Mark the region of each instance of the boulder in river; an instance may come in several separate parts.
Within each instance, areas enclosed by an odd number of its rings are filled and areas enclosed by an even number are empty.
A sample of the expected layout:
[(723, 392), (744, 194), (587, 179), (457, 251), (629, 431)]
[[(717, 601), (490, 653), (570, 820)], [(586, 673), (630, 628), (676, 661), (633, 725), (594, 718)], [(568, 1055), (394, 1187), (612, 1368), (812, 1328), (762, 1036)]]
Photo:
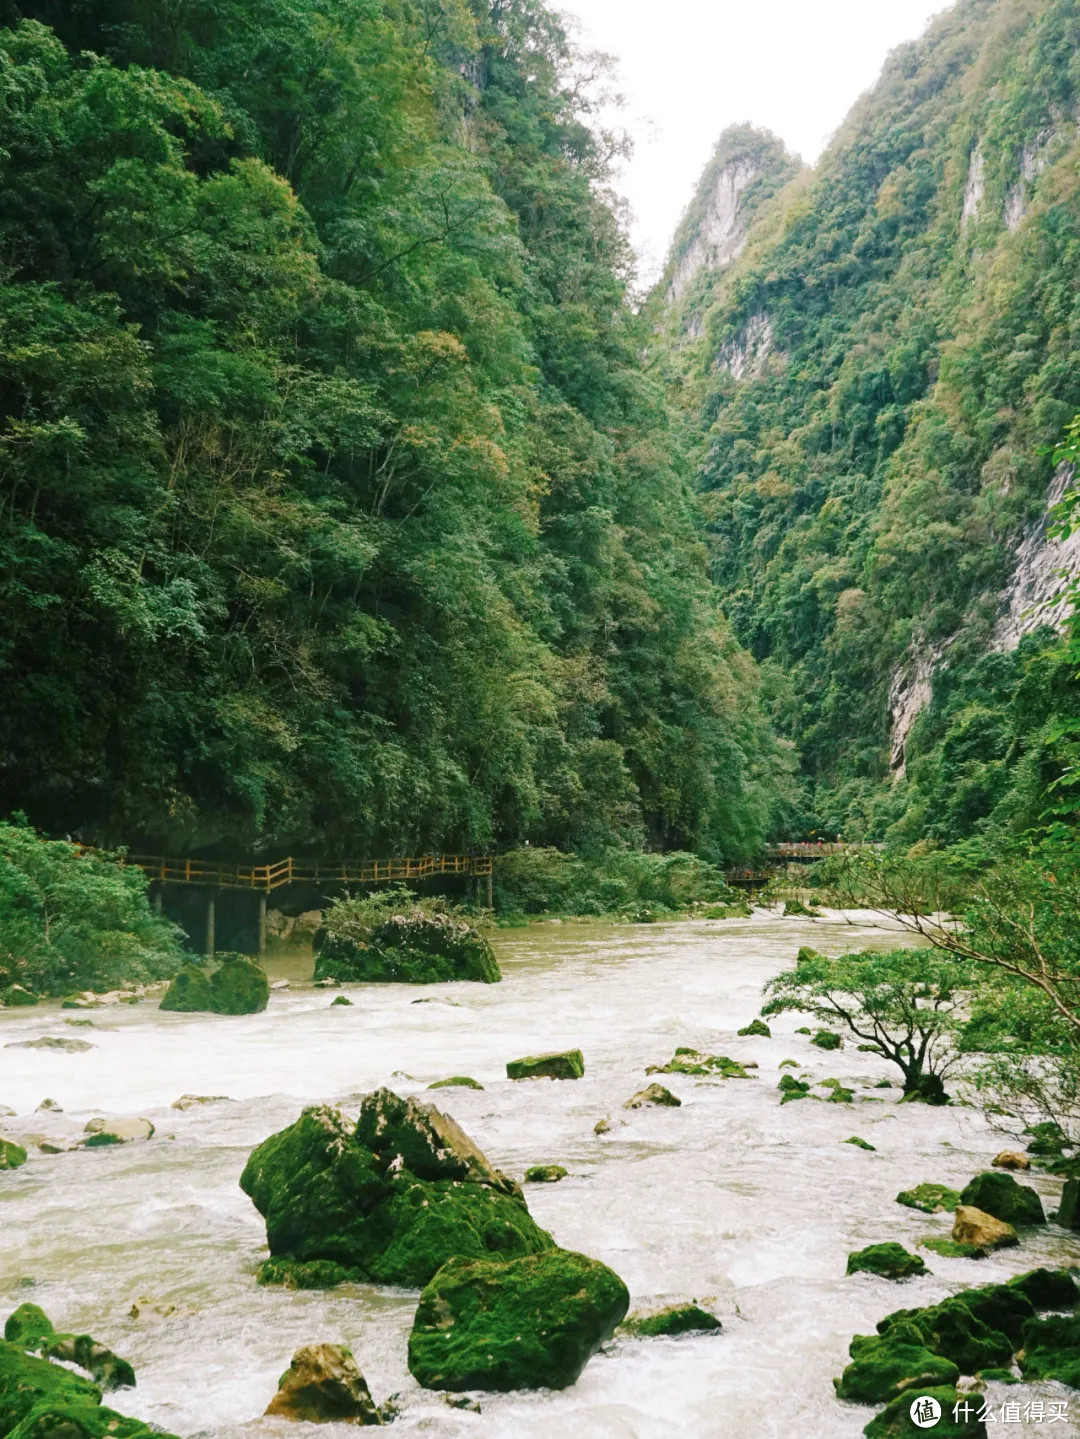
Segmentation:
[(350, 1350), (335, 1344), (319, 1344), (296, 1349), (288, 1370), (282, 1375), (277, 1392), (265, 1411), (266, 1415), (302, 1422), (325, 1423), (347, 1423), (359, 1426), (381, 1426), (382, 1419)]
[(567, 1176), (567, 1170), (563, 1166), (555, 1164), (533, 1166), (526, 1170), (525, 1179), (526, 1183), (556, 1183)]
[(104, 1390), (135, 1386), (135, 1373), (132, 1365), (88, 1335), (57, 1332), (40, 1306), (28, 1303), (20, 1306), (7, 1318), (4, 1331), (5, 1341), (27, 1351), (83, 1368)]
[(12, 1141), (0, 1138), (0, 1170), (10, 1170), (18, 1168), (25, 1164), (27, 1157), (27, 1151), (21, 1146)]
[(43, 1036), (33, 1040), (6, 1043), (5, 1048), (62, 1051), (70, 1054), (88, 1052), (97, 1046), (87, 1041), (61, 1036)]
[(956, 1207), (954, 1224), (951, 1237), (954, 1241), (988, 1251), (1017, 1245), (1019, 1241), (1016, 1228), (973, 1206), (960, 1204)]
[(960, 1200), (959, 1192), (946, 1186), (935, 1183), (921, 1183), (913, 1188), (899, 1193), (895, 1200), (902, 1205), (926, 1213), (947, 1212), (955, 1209)]
[(925, 1236), (919, 1242), (920, 1246), (941, 1257), (948, 1258), (979, 1259), (986, 1257), (987, 1252), (974, 1245), (955, 1241), (949, 1237), (940, 1235)]
[(851, 1275), (864, 1272), (895, 1281), (924, 1275), (928, 1272), (924, 1261), (918, 1256), (911, 1253), (898, 1243), (887, 1242), (869, 1246), (848, 1256), (846, 1274)]
[(1053, 1270), (1045, 1268), (1039, 1268), (1011, 1278), (1007, 1287), (1018, 1291), (1026, 1297), (1036, 1309), (1072, 1309), (1080, 1300), (1076, 1271), (1069, 1270)]
[(545, 1053), (508, 1062), (506, 1066), (507, 1077), (512, 1080), (547, 1078), (559, 1080), (571, 1080), (583, 1078), (585, 1070), (582, 1050), (574, 1049), (569, 1051)]
[[(968, 1304), (962, 1293), (935, 1305), (929, 1306), (913, 1314), (910, 1321), (921, 1333), (927, 1348), (933, 1353), (955, 1363), (963, 1374), (972, 1374), (983, 1368), (1010, 1364), (1015, 1345), (1002, 1330), (987, 1322), (974, 1311), (977, 1305)], [(988, 1317), (994, 1315), (997, 1307), (990, 1300), (982, 1310)]]
[(445, 1079), (433, 1082), (427, 1086), (428, 1090), (456, 1087), (468, 1088), (474, 1090), (482, 1091), (484, 1086), (474, 1079), (468, 1076), (452, 1076)]
[(736, 1031), (740, 1037), (760, 1037), (771, 1038), (771, 1031), (768, 1025), (760, 1018), (756, 1018), (748, 1025)]
[(785, 1073), (781, 1077), (777, 1087), (781, 1094), (781, 1104), (807, 1098), (810, 1094), (811, 1085), (808, 1081), (800, 1080), (789, 1074)]
[(409, 1341), (409, 1369), (425, 1388), (456, 1391), (471, 1390), (563, 1389), (575, 1382), (591, 1354), (610, 1336), (627, 1312), (630, 1297), (623, 1281), (604, 1264), (577, 1253), (552, 1248), (549, 1252), (513, 1259), (454, 1259), (441, 1268), (422, 1292)]
[(1030, 1320), (1024, 1325), (1022, 1336), (1022, 1352), (1019, 1363), (1026, 1382), (1054, 1380), (1075, 1389), (1080, 1388), (1080, 1315), (1052, 1315)]
[(35, 1006), (38, 1002), (38, 997), (22, 985), (15, 983), (0, 991), (0, 1005), (7, 1007), (28, 1007)]
[(1002, 1151), (992, 1161), (993, 1167), (1014, 1171), (1026, 1171), (1031, 1169), (1031, 1161), (1029, 1156), (1023, 1152), (1013, 1151)]
[(319, 1288), (349, 1278), (422, 1287), (450, 1257), (476, 1258), (494, 1253), (509, 1257), (551, 1250), (552, 1238), (536, 1225), (515, 1182), (497, 1171), (452, 1119), (432, 1107), (382, 1089), (365, 1097), (355, 1127), (338, 1110), (325, 1106), (308, 1108), (294, 1124), (267, 1139), (253, 1151), (241, 1177), (241, 1185), (265, 1218), (272, 1259), (264, 1267), (263, 1280)]
[(171, 1108), (183, 1111), (211, 1104), (227, 1102), (231, 1102), (227, 1096), (205, 1096), (190, 1094), (185, 1094), (172, 1103)]
[(155, 1127), (148, 1119), (136, 1117), (114, 1118), (94, 1117), (86, 1124), (84, 1132), (87, 1136), (84, 1142), (85, 1147), (103, 1147), (128, 1143), (148, 1141), (155, 1134)]
[(313, 940), (316, 954), (315, 979), (360, 982), (437, 983), (451, 981), (498, 982), (502, 976), (491, 944), (469, 920), (442, 909), (412, 904), (374, 924), (364, 910), (346, 901), (329, 909)]
[(1020, 1184), (1007, 1173), (987, 1171), (976, 1176), (961, 1193), (960, 1201), (963, 1205), (972, 1206), (1006, 1223), (1013, 1225), (1043, 1225), (1046, 1221), (1041, 1199), (1034, 1189)]
[(826, 1029), (819, 1029), (812, 1036), (810, 1042), (817, 1047), (829, 1051), (839, 1050), (843, 1045), (842, 1037), (834, 1032)]
[[(917, 1394), (908, 1390), (895, 1399), (864, 1428), (865, 1439), (910, 1439), (932, 1432), (936, 1439), (987, 1439), (987, 1429), (978, 1416), (982, 1407), (980, 1402), (968, 1402), (965, 1412), (964, 1401), (972, 1396), (962, 1394), (950, 1386), (920, 1388)], [(917, 1401), (933, 1400), (940, 1411), (940, 1419), (930, 1427), (915, 1424), (911, 1417), (912, 1406)]]
[(851, 1362), (834, 1384), (839, 1398), (865, 1403), (887, 1402), (906, 1392), (956, 1384), (960, 1371), (955, 1363), (931, 1352), (918, 1328), (910, 1322), (898, 1322), (885, 1335), (855, 1336), (849, 1348)]
[(631, 1314), (620, 1327), (620, 1332), (635, 1337), (677, 1337), (682, 1335), (721, 1332), (722, 1322), (712, 1313), (702, 1308), (695, 1302), (670, 1305), (657, 1311)]
[(844, 1144), (853, 1146), (865, 1151), (872, 1152), (876, 1152), (876, 1147), (858, 1136), (851, 1136), (841, 1142)]
[(240, 954), (225, 954), (218, 968), (212, 971), (195, 964), (185, 965), (174, 977), (161, 1001), (160, 1008), (165, 1011), (215, 1013), (225, 1015), (241, 1015), (261, 1012), (266, 1009), (269, 996), (269, 982), (265, 972), (256, 961)]
[(635, 1110), (647, 1107), (681, 1107), (682, 1101), (665, 1087), (657, 1083), (653, 1083), (627, 1100), (623, 1105), (624, 1109)]
[(343, 995), (337, 995), (331, 1002), (330, 1007), (352, 1007), (352, 1001)]
[(675, 1073), (698, 1077), (713, 1077), (727, 1079), (750, 1079), (748, 1070), (757, 1064), (742, 1063), (721, 1055), (710, 1055), (688, 1047), (681, 1047), (676, 1050), (673, 1058), (662, 1066), (655, 1065), (646, 1067), (646, 1074)]

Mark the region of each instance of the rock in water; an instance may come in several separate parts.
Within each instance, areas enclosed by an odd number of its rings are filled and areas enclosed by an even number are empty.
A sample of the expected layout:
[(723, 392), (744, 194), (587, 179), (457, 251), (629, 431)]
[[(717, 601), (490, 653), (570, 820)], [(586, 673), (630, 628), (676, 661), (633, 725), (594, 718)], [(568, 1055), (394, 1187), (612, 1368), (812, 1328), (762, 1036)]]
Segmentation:
[(992, 1161), (992, 1167), (1016, 1171), (1030, 1171), (1031, 1161), (1027, 1154), (1015, 1151), (1002, 1151)]
[(313, 939), (316, 956), (315, 980), (332, 979), (336, 981), (427, 983), (453, 981), (498, 982), (502, 976), (492, 946), (473, 924), (452, 914), (414, 907), (392, 916), (371, 928), (353, 923), (347, 907), (331, 911)]
[(1011, 1224), (1005, 1223), (973, 1206), (960, 1204), (956, 1208), (956, 1217), (951, 1237), (955, 1242), (970, 1245), (985, 1251), (1014, 1246), (1020, 1243), (1016, 1231)]
[(62, 1051), (68, 1053), (77, 1053), (88, 1052), (97, 1046), (89, 1042), (66, 1037), (44, 1036), (34, 1040), (6, 1043), (5, 1048), (53, 1050)]
[(303, 1422), (326, 1423), (349, 1423), (361, 1426), (380, 1426), (382, 1421), (366, 1383), (349, 1349), (334, 1344), (320, 1344), (296, 1349), (289, 1368), (281, 1378), (278, 1390), (264, 1414)]
[(841, 1036), (832, 1031), (820, 1028), (811, 1038), (811, 1044), (824, 1050), (833, 1051), (842, 1049), (843, 1041)]
[(482, 1091), (484, 1086), (474, 1079), (467, 1076), (453, 1076), (430, 1084), (426, 1088), (433, 1090), (442, 1088), (461, 1087)]
[[(902, 1393), (864, 1428), (865, 1439), (915, 1439), (918, 1435), (931, 1434), (937, 1439), (987, 1439), (987, 1429), (978, 1416), (982, 1408), (981, 1400), (969, 1394), (961, 1394), (951, 1387), (928, 1387)], [(931, 1428), (914, 1424), (911, 1415), (912, 1403), (932, 1399), (940, 1410), (940, 1419)], [(963, 1405), (968, 1400), (966, 1413)]]
[(1080, 1291), (1077, 1286), (1076, 1275), (1071, 1271), (1040, 1268), (1017, 1276), (1008, 1281), (1008, 1287), (1016, 1290), (1023, 1294), (1036, 1309), (1065, 1309), (1074, 1307), (1080, 1299)]
[(271, 1258), (260, 1277), (301, 1287), (326, 1287), (347, 1278), (422, 1287), (449, 1258), (500, 1254), (513, 1257), (552, 1249), (551, 1237), (533, 1222), (517, 1184), (497, 1170), (454, 1122), (434, 1108), (381, 1089), (364, 1099), (356, 1126), (350, 1126), (341, 1112), (327, 1106), (306, 1109), (297, 1122), (266, 1140), (252, 1152), (239, 1182), (266, 1220)]
[(26, 1163), (27, 1155), (26, 1150), (16, 1143), (0, 1138), (0, 1170), (10, 1170), (18, 1168)]
[(562, 1165), (553, 1164), (529, 1167), (525, 1174), (525, 1181), (529, 1183), (555, 1183), (567, 1176), (567, 1170)]
[(748, 1062), (744, 1064), (725, 1056), (709, 1055), (688, 1047), (679, 1047), (671, 1060), (663, 1066), (653, 1065), (647, 1067), (646, 1073), (676, 1073), (699, 1077), (716, 1077), (726, 1079), (750, 1079), (748, 1069), (757, 1067), (756, 1063)]
[(620, 1331), (635, 1337), (676, 1337), (690, 1333), (714, 1333), (722, 1330), (721, 1322), (716, 1316), (693, 1303), (672, 1305), (651, 1313), (631, 1315), (620, 1327)]
[(852, 1361), (834, 1382), (839, 1398), (865, 1403), (886, 1402), (912, 1389), (921, 1392), (936, 1386), (954, 1385), (960, 1375), (956, 1364), (933, 1353), (927, 1348), (924, 1337), (914, 1324), (901, 1322), (894, 1325), (886, 1335), (856, 1336), (852, 1341), (849, 1350)]
[(747, 1026), (736, 1031), (740, 1037), (749, 1037), (753, 1036), (771, 1038), (771, 1031), (768, 1025), (759, 1018), (754, 1020)]
[(848, 1256), (846, 1271), (848, 1275), (864, 1272), (896, 1281), (923, 1275), (928, 1272), (924, 1261), (897, 1243), (889, 1242), (870, 1246)]
[(1073, 1316), (1050, 1316), (1030, 1320), (1023, 1326), (1020, 1366), (1025, 1381), (1055, 1380), (1075, 1389), (1080, 1387), (1080, 1318)]
[[(101, 1391), (88, 1381), (55, 1364), (26, 1353), (22, 1348), (6, 1341), (0, 1343), (0, 1434), (8, 1435), (37, 1408), (52, 1404), (59, 1404), (90, 1408), (100, 1403)], [(80, 1431), (72, 1428), (71, 1433), (78, 1436)]]
[(556, 1250), (516, 1259), (453, 1260), (442, 1267), (422, 1292), (409, 1342), (409, 1369), (425, 1388), (459, 1391), (476, 1389), (500, 1391), (543, 1388), (562, 1389), (575, 1382), (591, 1354), (609, 1337), (626, 1314), (630, 1294), (621, 1279), (602, 1263), (573, 1252)]
[(664, 1107), (680, 1107), (682, 1101), (670, 1091), (658, 1083), (653, 1083), (627, 1100), (623, 1105), (623, 1109), (636, 1110), (647, 1106)]
[(90, 1336), (57, 1332), (40, 1306), (28, 1303), (20, 1306), (11, 1314), (5, 1324), (4, 1337), (6, 1342), (48, 1358), (75, 1365), (85, 1370), (105, 1389), (133, 1387), (136, 1381), (134, 1369), (129, 1363)]
[(231, 1102), (227, 1096), (204, 1096), (189, 1094), (185, 1094), (171, 1104), (171, 1108), (184, 1111), (201, 1106), (224, 1102)]
[(973, 1207), (1010, 1225), (1024, 1224), (1041, 1225), (1046, 1223), (1042, 1202), (1034, 1189), (1020, 1184), (1007, 1173), (996, 1173), (987, 1171), (977, 1176), (961, 1191), (960, 1202), (964, 1205)]
[(86, 1124), (84, 1132), (87, 1136), (84, 1142), (85, 1147), (102, 1147), (149, 1140), (155, 1132), (155, 1126), (146, 1118), (106, 1118), (98, 1117), (92, 1119)]
[(582, 1052), (576, 1049), (571, 1051), (548, 1053), (507, 1062), (506, 1069), (508, 1079), (515, 1080), (545, 1078), (564, 1080), (578, 1079), (584, 1076), (584, 1062)]
[(900, 1192), (896, 1197), (896, 1202), (925, 1213), (945, 1212), (954, 1210), (960, 1199), (959, 1192), (941, 1184), (931, 1183), (922, 1183), (912, 1189)]
[(173, 979), (160, 1004), (162, 1011), (207, 1012), (228, 1015), (241, 1015), (261, 1012), (266, 1009), (269, 996), (269, 982), (263, 969), (257, 962), (237, 953), (221, 956), (223, 962), (212, 973), (194, 964), (185, 965)]

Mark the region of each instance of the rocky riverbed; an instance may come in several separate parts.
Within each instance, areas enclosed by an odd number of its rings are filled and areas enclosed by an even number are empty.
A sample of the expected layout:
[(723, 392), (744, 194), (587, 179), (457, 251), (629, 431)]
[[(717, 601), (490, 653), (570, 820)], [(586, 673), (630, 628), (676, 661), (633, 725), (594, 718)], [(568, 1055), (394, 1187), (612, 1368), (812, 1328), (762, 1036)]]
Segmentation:
[[(885, 938), (860, 916), (797, 921), (759, 913), (747, 921), (620, 927), (550, 925), (498, 938), (502, 985), (312, 987), (301, 959), (276, 966), (291, 987), (272, 991), (266, 1012), (236, 1017), (160, 1012), (154, 1000), (71, 1013), (52, 1006), (0, 1012), (0, 1102), (16, 1113), (0, 1120), (0, 1134), (28, 1149), (26, 1165), (0, 1174), (0, 1292), (5, 1314), (29, 1299), (66, 1331), (88, 1331), (134, 1364), (139, 1384), (109, 1396), (110, 1405), (186, 1438), (296, 1434), (288, 1420), (261, 1417), (298, 1346), (347, 1344), (380, 1405), (396, 1392), (402, 1432), (525, 1439), (568, 1433), (588, 1439), (654, 1439), (673, 1434), (725, 1439), (855, 1439), (876, 1410), (836, 1400), (831, 1381), (846, 1365), (849, 1340), (895, 1308), (932, 1304), (959, 1288), (1080, 1259), (1080, 1244), (1055, 1226), (1024, 1235), (1023, 1245), (976, 1262), (922, 1253), (930, 1273), (899, 1285), (871, 1274), (845, 1275), (848, 1255), (869, 1245), (949, 1234), (952, 1215), (926, 1215), (896, 1204), (896, 1193), (928, 1180), (961, 1189), (1006, 1144), (974, 1109), (898, 1105), (899, 1090), (874, 1087), (892, 1073), (873, 1055), (815, 1048), (794, 1014), (771, 1021), (772, 1037), (737, 1034), (759, 1011), (762, 985), (806, 944), (834, 953)], [(354, 1113), (362, 1095), (382, 1085), (436, 1101), (505, 1173), (521, 1180), (530, 1166), (563, 1166), (565, 1178), (525, 1185), (530, 1212), (561, 1246), (601, 1259), (627, 1282), (636, 1312), (694, 1299), (721, 1318), (722, 1331), (676, 1338), (615, 1338), (566, 1391), (477, 1396), (480, 1411), (454, 1408), (410, 1378), (405, 1356), (418, 1293), (350, 1283), (325, 1293), (257, 1287), (254, 1275), (266, 1256), (264, 1223), (237, 1183), (252, 1147), (293, 1121), (304, 1104), (331, 1101)], [(743, 1062), (750, 1079), (665, 1071), (662, 1080), (682, 1104), (623, 1106), (681, 1046)], [(507, 1060), (580, 1048), (584, 1078), (511, 1082)], [(785, 1072), (838, 1080), (854, 1101), (780, 1103), (777, 1082)], [(1068, 1401), (1080, 1421), (1080, 1396), (1051, 1383), (1010, 1392), (991, 1384), (985, 1400)], [(85, 1147), (88, 1121), (147, 1119), (125, 1142)], [(92, 1048), (6, 1047), (45, 1037), (79, 1039)], [(1054, 1210), (1061, 1184), (1037, 1173), (1030, 1180)], [(426, 1095), (429, 1083), (464, 1075), (484, 1086), (452, 1085)], [(1057, 1424), (1048, 1432), (1074, 1436), (1080, 1424)], [(328, 1424), (327, 1438), (355, 1430)]]

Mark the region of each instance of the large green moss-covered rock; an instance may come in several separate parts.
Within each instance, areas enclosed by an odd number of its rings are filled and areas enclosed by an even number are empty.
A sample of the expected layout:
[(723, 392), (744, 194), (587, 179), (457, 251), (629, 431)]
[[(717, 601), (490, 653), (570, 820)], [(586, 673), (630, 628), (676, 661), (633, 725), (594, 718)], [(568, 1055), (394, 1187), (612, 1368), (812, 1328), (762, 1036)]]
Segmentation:
[(187, 1012), (208, 1012), (226, 1015), (240, 1015), (260, 1012), (266, 1009), (269, 996), (269, 982), (263, 969), (256, 961), (239, 954), (222, 956), (223, 961), (216, 970), (210, 971), (194, 964), (185, 965), (172, 980), (160, 1006), (161, 1010)]
[(924, 1310), (911, 1321), (923, 1335), (926, 1346), (931, 1352), (955, 1363), (962, 1374), (973, 1374), (983, 1368), (1010, 1364), (1015, 1346), (1003, 1332), (986, 1325), (959, 1297), (955, 1297)]
[(852, 1341), (849, 1350), (852, 1361), (834, 1382), (839, 1398), (865, 1403), (886, 1402), (905, 1392), (955, 1384), (960, 1372), (955, 1363), (931, 1352), (927, 1347), (922, 1333), (910, 1321), (894, 1324), (886, 1335), (856, 1336)]
[(103, 1406), (44, 1400), (37, 1404), (9, 1434), (6, 1439), (175, 1439), (163, 1431)]
[(23, 1147), (9, 1140), (0, 1139), (0, 1170), (9, 1170), (21, 1167), (27, 1161), (27, 1151)]
[[(1006, 1337), (1014, 1349), (1019, 1345), (1023, 1324), (1035, 1315), (1031, 1301), (1020, 1291), (1009, 1285), (989, 1285), (960, 1291), (941, 1304), (917, 1309), (902, 1309), (884, 1317), (876, 1326), (881, 1335), (889, 1334), (898, 1325), (914, 1324), (920, 1331), (927, 1346), (937, 1353), (942, 1353), (960, 1363), (960, 1358), (951, 1348), (956, 1316), (948, 1307), (959, 1305), (986, 1330), (999, 1336), (991, 1343), (1000, 1350), (1000, 1337)], [(965, 1326), (963, 1335), (984, 1340), (983, 1330)], [(998, 1361), (987, 1361), (963, 1372), (974, 1373), (980, 1367), (993, 1367)], [(941, 1312), (949, 1310), (943, 1319)]]
[(47, 1358), (75, 1365), (85, 1370), (106, 1390), (134, 1386), (136, 1381), (133, 1366), (87, 1334), (57, 1332), (41, 1307), (26, 1302), (17, 1308), (6, 1320), (4, 1332), (5, 1341)]
[(1022, 1335), (1022, 1354), (1019, 1361), (1025, 1381), (1055, 1380), (1074, 1388), (1080, 1388), (1080, 1315), (1053, 1315), (1042, 1318), (1031, 1319), (1024, 1325)]
[(1006, 1223), (1013, 1225), (1040, 1225), (1046, 1222), (1041, 1199), (1034, 1189), (1020, 1184), (1008, 1173), (987, 1171), (975, 1177), (960, 1194), (960, 1203), (974, 1207)]
[(1070, 1270), (1054, 1270), (1039, 1268), (1017, 1276), (1008, 1281), (1007, 1288), (1017, 1290), (1025, 1296), (1036, 1309), (1065, 1309), (1074, 1307), (1080, 1299), (1075, 1272)]
[(946, 1212), (955, 1210), (956, 1206), (960, 1201), (960, 1192), (943, 1185), (934, 1183), (921, 1183), (913, 1188), (899, 1193), (896, 1197), (896, 1202), (925, 1213)]
[(591, 1354), (609, 1337), (626, 1314), (630, 1294), (620, 1278), (604, 1265), (581, 1254), (556, 1249), (543, 1254), (511, 1260), (453, 1260), (440, 1269), (422, 1293), (409, 1342), (409, 1369), (423, 1387), (453, 1391), (564, 1388), (575, 1382)]
[[(981, 1402), (977, 1396), (961, 1395), (952, 1387), (919, 1389), (918, 1393), (906, 1392), (893, 1401), (864, 1428), (865, 1439), (913, 1439), (930, 1434), (936, 1439), (987, 1439), (987, 1430), (978, 1416), (981, 1410)], [(933, 1398), (941, 1409), (940, 1419), (931, 1427), (917, 1425), (911, 1417), (911, 1408), (915, 1399)]]
[(428, 983), (453, 981), (498, 982), (502, 976), (493, 950), (487, 939), (467, 920), (451, 913), (412, 905), (372, 926), (365, 922), (354, 923), (348, 904), (332, 908), (313, 940), (316, 953), (315, 978), (342, 981)]
[(887, 1242), (871, 1246), (849, 1255), (846, 1270), (848, 1275), (864, 1272), (892, 1280), (902, 1280), (927, 1274), (925, 1262), (918, 1256), (911, 1253), (898, 1243)]
[(101, 1392), (95, 1385), (56, 1364), (27, 1353), (24, 1349), (6, 1341), (0, 1341), (0, 1435), (8, 1435), (41, 1402), (94, 1406), (100, 1402)]
[[(495, 1170), (454, 1121), (431, 1106), (381, 1090), (365, 1098), (355, 1127), (339, 1112), (326, 1106), (306, 1109), (298, 1121), (255, 1148), (241, 1177), (241, 1185), (265, 1218), (271, 1256), (304, 1266), (321, 1260), (341, 1267), (341, 1276), (420, 1287), (451, 1257), (520, 1256), (553, 1248), (551, 1238), (535, 1224), (515, 1182)], [(306, 1288), (305, 1276), (293, 1270), (292, 1281)], [(288, 1268), (280, 1276), (288, 1283)]]
[(578, 1049), (568, 1051), (547, 1053), (523, 1058), (508, 1062), (506, 1066), (507, 1077), (512, 1080), (547, 1078), (562, 1080), (572, 1080), (584, 1077), (584, 1062), (582, 1052)]

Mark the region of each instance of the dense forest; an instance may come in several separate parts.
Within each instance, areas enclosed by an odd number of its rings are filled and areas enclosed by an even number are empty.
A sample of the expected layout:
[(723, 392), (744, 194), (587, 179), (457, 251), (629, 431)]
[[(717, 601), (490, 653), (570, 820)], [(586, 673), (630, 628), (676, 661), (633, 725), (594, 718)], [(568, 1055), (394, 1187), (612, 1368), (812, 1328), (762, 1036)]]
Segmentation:
[(59, 3), (0, 4), (0, 569), (5, 620), (0, 647), (0, 806), (57, 835), (173, 851), (388, 853), (511, 843), (682, 848), (719, 860), (753, 853), (771, 829), (787, 786), (788, 752), (763, 719), (756, 667), (735, 642), (716, 603), (690, 485), (661, 381), (638, 363), (649, 334), (633, 305), (633, 261), (609, 181), (620, 143), (593, 123), (590, 67), (539, 0), (129, 0)]
[[(687, 418), (688, 440), (707, 511), (713, 572), (737, 636), (760, 662), (772, 718), (802, 754), (802, 798), (793, 826), (913, 843), (949, 843), (992, 830), (1024, 831), (1062, 807), (1075, 762), (1080, 693), (1053, 599), (1061, 566), (1076, 573), (1076, 548), (1046, 546), (1047, 510), (1062, 499), (1071, 471), (1054, 457), (1080, 401), (1080, 155), (1076, 119), (1080, 82), (1080, 14), (1072, 0), (960, 0), (915, 41), (893, 52), (876, 87), (858, 103), (815, 172), (798, 167), (773, 137), (741, 129), (725, 134), (685, 220), (654, 303), (663, 337), (659, 358)], [(736, 178), (738, 254), (713, 265), (698, 237), (718, 232), (718, 198)]]

